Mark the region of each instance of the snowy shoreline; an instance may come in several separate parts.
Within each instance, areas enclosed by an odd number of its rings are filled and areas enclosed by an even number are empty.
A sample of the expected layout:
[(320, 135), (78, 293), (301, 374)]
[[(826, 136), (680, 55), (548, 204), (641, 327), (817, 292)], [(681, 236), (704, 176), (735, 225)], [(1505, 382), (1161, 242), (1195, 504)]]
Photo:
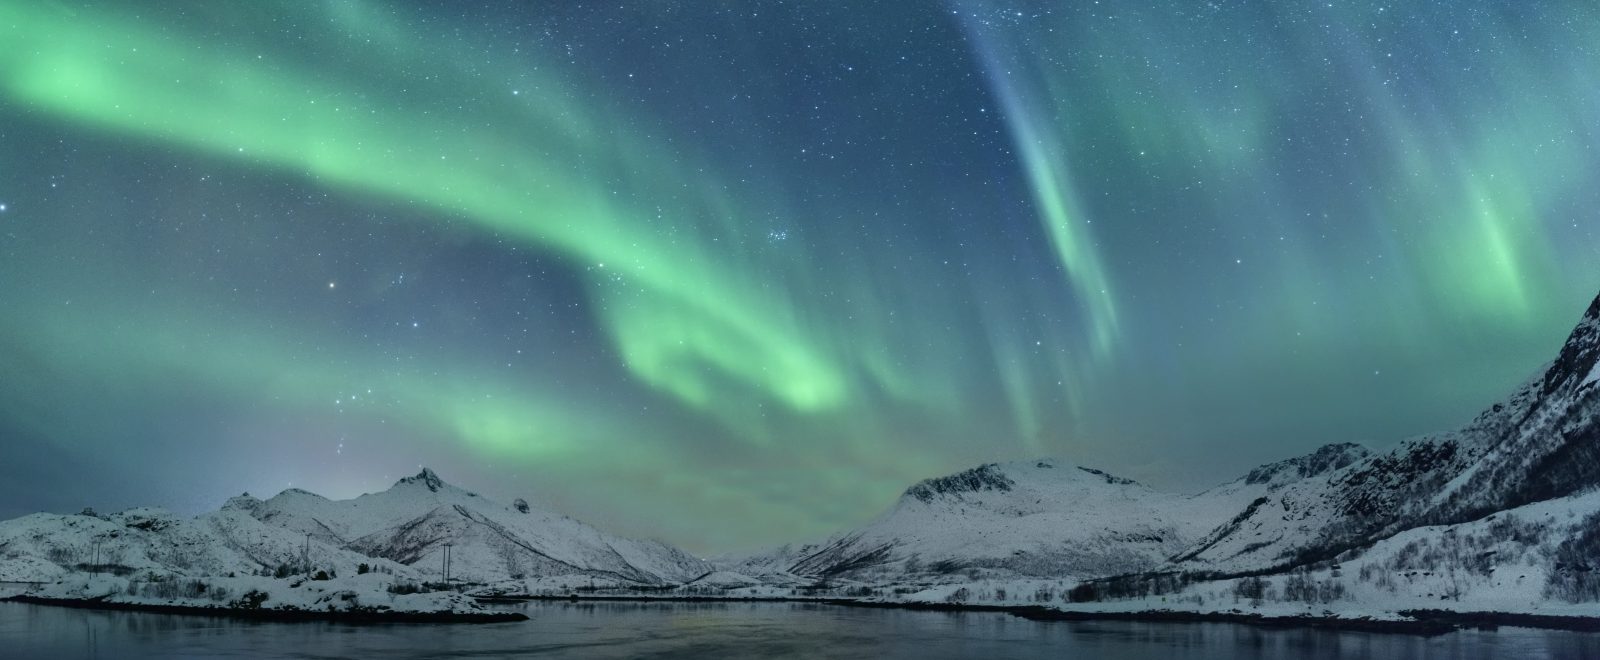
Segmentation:
[[(1097, 609), (1018, 605), (874, 600), (832, 597), (671, 595), (573, 595), (493, 596), (473, 598), (480, 603), (560, 602), (569, 603), (619, 602), (649, 604), (682, 603), (730, 604), (747, 603), (782, 603), (920, 611), (1001, 613), (1036, 621), (1115, 621), (1157, 623), (1225, 623), (1277, 629), (1296, 628), (1367, 633), (1435, 636), (1468, 629), (1491, 630), (1507, 627), (1600, 633), (1600, 616), (1552, 615), (1505, 612), (1426, 609), (1396, 611), (1396, 619), (1363, 615), (1252, 612), (1240, 610), (1222, 611), (1190, 611), (1174, 609)], [(528, 620), (526, 614), (491, 609), (418, 611), (371, 609), (316, 610), (293, 607), (247, 608), (226, 606), (123, 601), (104, 596), (91, 598), (51, 597), (23, 594), (0, 598), (4, 602), (84, 609), (238, 618), (284, 622), (330, 622), (360, 624), (393, 624), (498, 623)]]
[(1274, 628), (1302, 628), (1430, 636), (1468, 629), (1492, 630), (1501, 627), (1512, 627), (1600, 633), (1600, 616), (1551, 615), (1485, 611), (1459, 611), (1435, 609), (1403, 610), (1394, 614), (1400, 618), (1385, 618), (1370, 616), (1315, 615), (1302, 613), (1280, 614), (1241, 611), (1190, 611), (1170, 609), (1073, 609), (1031, 605), (965, 604), (936, 602), (871, 600), (829, 597), (667, 595), (567, 595), (481, 597), (480, 601), (494, 603), (534, 602), (735, 603), (787, 603), (923, 611), (960, 612), (996, 612), (1038, 621), (1116, 621), (1182, 623), (1229, 623)]
[(77, 575), (56, 582), (36, 585), (23, 592), (3, 597), (0, 601), (92, 609), (233, 617), (287, 621), (329, 621), (371, 623), (481, 623), (524, 620), (526, 615), (484, 608), (477, 600), (453, 591), (414, 592), (410, 589), (394, 589), (397, 583), (391, 576), (371, 573), (341, 578), (315, 579), (300, 577), (282, 579), (258, 576), (175, 578), (147, 581), (102, 574)]
[(47, 598), (28, 595), (18, 595), (0, 599), (4, 602), (84, 609), (238, 618), (267, 621), (298, 622), (331, 622), (361, 624), (465, 623), (472, 624), (525, 621), (528, 617), (521, 613), (497, 611), (476, 611), (472, 612), (442, 611), (345, 610), (327, 611), (288, 609), (252, 609), (218, 606), (182, 605), (125, 602), (102, 599)]

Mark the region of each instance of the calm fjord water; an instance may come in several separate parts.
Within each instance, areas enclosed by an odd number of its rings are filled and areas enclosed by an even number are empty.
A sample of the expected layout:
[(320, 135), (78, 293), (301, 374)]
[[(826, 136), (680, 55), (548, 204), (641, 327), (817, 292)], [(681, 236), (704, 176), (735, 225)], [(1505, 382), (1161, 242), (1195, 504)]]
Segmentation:
[(781, 658), (1058, 658), (1196, 660), (1270, 658), (1364, 659), (1399, 658), (1600, 658), (1600, 635), (1516, 629), (1487, 632), (1468, 631), (1437, 637), (1258, 628), (1228, 624), (1170, 624), (1123, 622), (1035, 622), (996, 613), (944, 613), (780, 603), (530, 603), (511, 606), (530, 615), (531, 621), (488, 625), (393, 625), (361, 626), (313, 623), (264, 623), (218, 618), (91, 611), (0, 602), (0, 657), (11, 659), (97, 658), (116, 659), (157, 658)]

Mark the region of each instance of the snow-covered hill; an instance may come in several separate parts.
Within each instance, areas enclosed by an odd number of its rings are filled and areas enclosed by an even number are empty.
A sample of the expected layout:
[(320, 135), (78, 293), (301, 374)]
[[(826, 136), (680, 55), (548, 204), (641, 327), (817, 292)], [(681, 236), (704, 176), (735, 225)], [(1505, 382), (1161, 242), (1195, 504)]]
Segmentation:
[(355, 574), (362, 563), (402, 577), (419, 577), (410, 568), (314, 541), (308, 544), (300, 533), (261, 522), (242, 512), (226, 509), (186, 519), (156, 508), (136, 508), (102, 517), (88, 513), (71, 515), (37, 514), (0, 522), (0, 581), (39, 582), (52, 580), (92, 567), (118, 572), (190, 576), (270, 573), (282, 566), (311, 566), (336, 573)]
[(152, 572), (183, 576), (247, 575), (277, 571), (280, 565), (354, 575), (361, 564), (411, 579), (438, 579), (446, 546), (450, 546), (452, 580), (479, 582), (558, 576), (593, 576), (644, 586), (687, 582), (711, 570), (702, 561), (666, 544), (610, 536), (578, 521), (518, 502), (505, 506), (449, 484), (427, 469), (383, 491), (340, 502), (293, 488), (264, 501), (245, 495), (231, 499), (218, 511), (187, 519), (156, 509), (138, 508), (106, 516), (36, 514), (0, 523), (0, 581), (50, 581), (91, 564), (114, 566), (118, 572)]
[(704, 563), (676, 548), (657, 542), (628, 539), (609, 535), (579, 521), (517, 501), (505, 506), (445, 482), (429, 469), (416, 475), (399, 480), (391, 489), (340, 502), (302, 491), (291, 489), (263, 502), (237, 497), (226, 506), (247, 511), (262, 522), (312, 536), (368, 556), (385, 558), (428, 571), (441, 571), (444, 547), (451, 545), (451, 578), (480, 582), (565, 575), (588, 575), (654, 585), (686, 582), (711, 570)]
[(1600, 490), (1528, 504), (1467, 522), (1412, 528), (1362, 548), (1348, 551), (1336, 560), (1317, 562), (1269, 574), (1225, 577), (1179, 572), (1155, 572), (1079, 582), (1039, 579), (985, 579), (929, 585), (914, 591), (885, 591), (879, 598), (896, 602), (1002, 606), (1039, 606), (1074, 613), (1158, 612), (1203, 615), (1233, 614), (1310, 618), (1335, 621), (1415, 621), (1420, 611), (1471, 613), (1482, 622), (1498, 619), (1481, 613), (1511, 614), (1497, 620), (1516, 622), (1515, 616), (1578, 617), (1579, 621), (1544, 622), (1522, 619), (1520, 625), (1541, 625), (1592, 630), (1599, 626), (1600, 574)]
[(888, 512), (863, 527), (811, 545), (788, 546), (724, 564), (730, 570), (760, 576), (842, 577), (865, 582), (889, 582), (950, 576), (1014, 576), (1087, 578), (1151, 570), (1191, 545), (1253, 501), (1302, 480), (1334, 470), (1365, 456), (1365, 451), (1356, 445), (1332, 445), (1309, 455), (1257, 468), (1245, 477), (1195, 495), (1166, 494), (1098, 470), (1046, 460), (985, 465), (949, 476), (926, 480), (911, 487)]

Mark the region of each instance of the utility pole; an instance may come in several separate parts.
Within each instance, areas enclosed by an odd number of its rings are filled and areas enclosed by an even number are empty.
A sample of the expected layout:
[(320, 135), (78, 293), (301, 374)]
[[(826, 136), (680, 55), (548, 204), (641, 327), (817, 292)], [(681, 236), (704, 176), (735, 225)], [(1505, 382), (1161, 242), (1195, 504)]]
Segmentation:
[(448, 589), (450, 578), (449, 574), (452, 557), (451, 558), (453, 544), (447, 542), (444, 546), (444, 565), (443, 569), (444, 581)]
[(98, 535), (91, 539), (91, 553), (90, 572), (97, 573), (101, 571), (104, 564), (104, 546), (106, 539), (104, 536)]

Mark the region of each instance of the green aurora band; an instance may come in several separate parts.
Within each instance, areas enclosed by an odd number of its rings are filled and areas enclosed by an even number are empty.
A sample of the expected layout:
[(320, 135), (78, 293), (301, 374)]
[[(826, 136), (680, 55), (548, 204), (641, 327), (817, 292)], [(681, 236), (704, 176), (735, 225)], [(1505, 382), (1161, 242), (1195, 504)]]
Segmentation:
[[(520, 148), (509, 148), (505, 136), (463, 127), (438, 140), (418, 140), (438, 126), (472, 127), (472, 118), (431, 112), (386, 112), (343, 96), (339, 88), (267, 67), (255, 58), (194, 42), (177, 42), (111, 16), (69, 15), (42, 5), (11, 5), (0, 17), (8, 50), (0, 64), (9, 94), (76, 121), (293, 171), (335, 186), (421, 204), (477, 222), (483, 229), (560, 250), (574, 259), (618, 271), (628, 286), (598, 288), (623, 356), (642, 378), (702, 406), (712, 398), (715, 381), (705, 374), (705, 366), (801, 411), (840, 406), (848, 392), (838, 359), (808, 341), (792, 318), (692, 244), (656, 241), (652, 233), (637, 231), (642, 212), (625, 208), (583, 177), (605, 177), (608, 169), (659, 170), (672, 164), (635, 153), (641, 148), (622, 136), (605, 136), (579, 118), (581, 111), (541, 99), (526, 116)], [(556, 164), (590, 152), (620, 160), (577, 174)], [(526, 152), (551, 154), (543, 158), (527, 158)]]
[[(82, 171), (139, 204), (89, 194), (53, 216), (1, 182), (0, 362), (0, 412), (0, 425), (83, 460), (150, 461), (130, 419), (204, 399), (219, 407), (211, 432), (261, 438), (307, 434), (364, 437), (387, 469), (447, 460), (508, 489), (527, 487), (581, 518), (707, 550), (807, 539), (871, 517), (913, 480), (988, 461), (1056, 454), (1171, 487), (1201, 487), (1249, 466), (1332, 441), (1383, 443), (1464, 420), (1544, 360), (1598, 282), (1600, 10), (1577, 1), (1518, 11), (1485, 0), (1400, 9), (1373, 3), (1075, 3), (960, 1), (898, 9), (829, 2), (724, 16), (713, 7), (608, 9), (640, 24), (680, 20), (723, 37), (673, 46), (674, 57), (772, 63), (835, 74), (872, 103), (831, 111), (829, 131), (778, 114), (830, 113), (791, 78), (711, 66), (680, 72), (650, 97), (618, 83), (619, 62), (578, 69), (560, 51), (576, 32), (530, 46), (470, 20), (441, 31), (427, 12), (358, 1), (77, 5), (0, 0), (0, 175), (34, 182), (35, 157), (65, 143), (91, 154), (132, 153), (150, 172)], [(413, 339), (357, 320), (392, 314), (408, 294), (374, 263), (435, 252), (538, 267), (484, 275), (431, 301), (445, 311), (493, 285), (556, 274), (427, 327), (438, 340)], [(164, 172), (219, 171), (266, 189), (327, 198), (338, 218), (271, 220), (272, 195), (207, 197), (129, 189)], [(300, 273), (325, 240), (372, 247), (358, 268)], [(376, 467), (302, 478), (343, 496), (369, 484)], [(796, 52), (778, 17), (821, 25), (818, 51)], [(740, 95), (771, 98), (765, 112), (721, 118), (711, 103)], [(595, 39), (635, 60), (657, 43), (605, 32)], [(790, 154), (822, 137), (860, 162)], [(924, 50), (860, 35), (904, 29)], [(539, 361), (505, 357), (526, 331)], [(541, 318), (530, 331), (471, 317)], [(264, 449), (232, 445), (216, 450), (262, 461)], [(157, 445), (174, 452), (208, 443), (191, 437)], [(192, 205), (206, 220), (169, 229)]]

